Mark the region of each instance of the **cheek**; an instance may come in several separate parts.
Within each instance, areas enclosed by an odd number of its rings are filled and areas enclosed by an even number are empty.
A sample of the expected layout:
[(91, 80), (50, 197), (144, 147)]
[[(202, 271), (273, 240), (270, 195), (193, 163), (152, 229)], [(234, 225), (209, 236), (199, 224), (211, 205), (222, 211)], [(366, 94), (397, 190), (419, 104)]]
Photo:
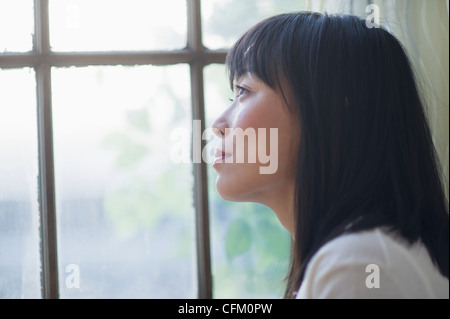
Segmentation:
[[(254, 129), (256, 137), (256, 145), (246, 145), (245, 152), (246, 160), (249, 151), (253, 151), (258, 152), (260, 146), (265, 147), (261, 151), (266, 154), (270, 155), (275, 152), (279, 158), (281, 169), (292, 166), (291, 163), (296, 155), (299, 142), (299, 128), (291, 114), (283, 103), (276, 99), (267, 99), (267, 101), (249, 107), (245, 109), (236, 117), (235, 125), (245, 131), (247, 129)], [(264, 144), (258, 142), (266, 140)], [(257, 163), (260, 163), (259, 159), (257, 155)], [(264, 129), (259, 132), (258, 129)]]
[(232, 125), (233, 128), (241, 128), (243, 129), (252, 128), (256, 129), (261, 128), (276, 127), (276, 114), (275, 110), (278, 106), (270, 100), (265, 101), (261, 98), (255, 98), (250, 101), (237, 110)]
[(259, 167), (268, 162), (271, 151), (275, 150), (278, 155), (278, 133), (279, 129), (278, 124), (274, 121), (274, 117), (268, 112), (262, 112), (262, 108), (259, 108), (253, 112), (252, 108), (249, 108), (240, 113), (236, 120), (235, 125), (225, 140), (225, 148), (233, 154), (232, 159), (233, 163), (245, 163), (257, 165)]

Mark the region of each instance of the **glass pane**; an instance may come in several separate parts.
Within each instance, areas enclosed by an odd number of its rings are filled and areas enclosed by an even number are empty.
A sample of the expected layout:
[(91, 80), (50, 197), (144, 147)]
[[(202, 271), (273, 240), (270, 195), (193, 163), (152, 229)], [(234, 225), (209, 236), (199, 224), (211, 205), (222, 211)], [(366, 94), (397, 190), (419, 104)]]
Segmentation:
[(124, 1), (114, 0), (50, 0), (50, 38), (52, 51), (104, 51), (117, 50), (121, 51), (132, 50), (168, 50), (185, 48), (187, 40), (187, 17), (186, 0), (167, 0), (163, 1), (131, 0)]
[[(216, 173), (211, 164), (208, 171), (209, 181), (209, 194), (211, 217), (211, 238), (214, 291), (214, 298), (279, 298), (283, 296), (284, 280), (288, 270), (290, 243), (290, 235), (281, 225), (273, 212), (264, 206), (250, 203), (234, 203), (222, 200), (219, 196), (216, 189)], [(227, 108), (229, 99), (233, 96), (223, 65), (212, 64), (205, 68), (205, 92), (207, 123), (207, 127), (211, 127), (214, 120)]]
[[(320, 1), (312, 0), (260, 0), (256, 1), (250, 0), (208, 0), (202, 2), (203, 37), (205, 46), (211, 49), (229, 48), (241, 35), (254, 25), (264, 19), (277, 14), (306, 10), (333, 13), (351, 13), (353, 1), (341, 0), (324, 0)], [(363, 1), (367, 4), (367, 0), (355, 0), (355, 4)]]
[(32, 50), (34, 29), (34, 25), (33, 0), (0, 0), (0, 52), (24, 52)]
[(35, 74), (33, 69), (25, 68), (24, 69), (0, 70), (0, 146), (1, 152), (0, 161), (0, 298), (41, 298), (40, 268), (41, 269), (40, 255), (38, 187), (38, 154), (37, 131), (36, 94)]
[(197, 292), (192, 166), (188, 164), (175, 164), (171, 158), (172, 132), (176, 129), (184, 130), (189, 154), (191, 125), (189, 68), (186, 64), (166, 67), (113, 67), (53, 68), (52, 73), (54, 125), (56, 198), (58, 223), (58, 245), (61, 298), (196, 298)]

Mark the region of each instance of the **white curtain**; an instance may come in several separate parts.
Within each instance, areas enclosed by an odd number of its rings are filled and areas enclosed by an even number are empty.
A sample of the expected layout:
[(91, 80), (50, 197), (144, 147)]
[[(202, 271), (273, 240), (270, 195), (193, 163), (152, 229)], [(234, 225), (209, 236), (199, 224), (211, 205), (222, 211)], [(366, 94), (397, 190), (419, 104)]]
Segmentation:
[(423, 97), (427, 104), (427, 111), (437, 151), (442, 165), (447, 198), (448, 198), (449, 154), (449, 21), (448, 0), (380, 0), (375, 2), (381, 7), (381, 21), (383, 25), (400, 39), (406, 48), (414, 65), (415, 70), (421, 86)]
[(443, 170), (447, 199), (449, 192), (448, 186), (449, 180), (449, 21), (448, 0), (386, 0), (377, 1), (382, 9), (381, 14), (385, 26), (398, 36), (405, 46), (413, 62), (422, 90), (424, 98), (427, 103), (427, 111), (435, 143)]

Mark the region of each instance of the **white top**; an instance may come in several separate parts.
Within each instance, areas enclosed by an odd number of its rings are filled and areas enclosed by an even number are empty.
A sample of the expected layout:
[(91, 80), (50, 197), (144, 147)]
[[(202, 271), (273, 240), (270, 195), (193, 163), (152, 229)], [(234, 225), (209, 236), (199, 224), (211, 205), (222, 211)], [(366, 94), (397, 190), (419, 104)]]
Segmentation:
[(432, 298), (449, 298), (449, 282), (447, 278), (441, 275), (437, 267), (433, 264), (425, 247), (421, 242), (411, 246), (379, 229), (357, 233), (343, 235), (325, 244), (313, 257), (308, 265), (302, 285), (297, 294), (297, 299), (314, 298), (329, 298), (346, 299), (361, 298), (365, 299), (374, 298), (388, 299), (413, 298), (419, 299)]

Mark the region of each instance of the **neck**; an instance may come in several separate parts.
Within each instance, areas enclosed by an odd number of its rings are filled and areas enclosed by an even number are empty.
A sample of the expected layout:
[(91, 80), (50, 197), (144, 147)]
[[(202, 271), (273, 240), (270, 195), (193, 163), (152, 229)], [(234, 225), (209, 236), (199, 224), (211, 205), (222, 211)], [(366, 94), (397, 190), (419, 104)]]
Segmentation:
[(294, 202), (295, 182), (290, 185), (283, 185), (283, 187), (279, 187), (275, 192), (271, 191), (271, 196), (265, 196), (261, 203), (267, 206), (274, 211), (278, 219), (284, 228), (291, 234), (292, 238), (294, 238), (295, 231), (294, 220)]

